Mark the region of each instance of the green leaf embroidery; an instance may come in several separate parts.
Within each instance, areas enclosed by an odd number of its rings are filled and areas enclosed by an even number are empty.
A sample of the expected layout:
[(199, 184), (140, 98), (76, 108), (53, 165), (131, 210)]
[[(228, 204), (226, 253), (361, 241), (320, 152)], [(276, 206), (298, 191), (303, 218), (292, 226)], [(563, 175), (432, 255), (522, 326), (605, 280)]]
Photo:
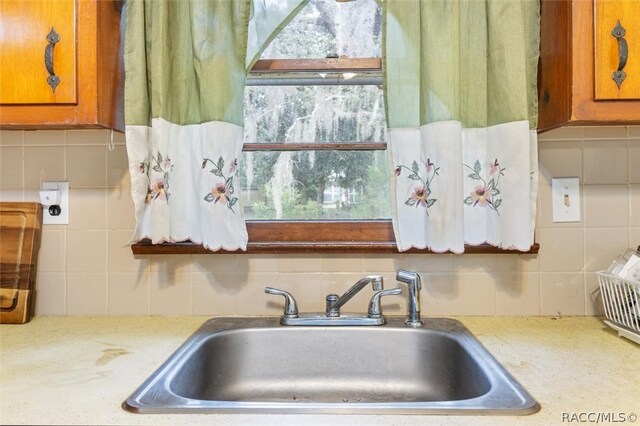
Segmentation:
[(479, 175), (479, 174), (481, 170), (481, 165), (479, 161), (480, 160), (476, 160), (475, 164), (474, 162), (474, 167), (473, 169), (475, 173), (475, 174)]

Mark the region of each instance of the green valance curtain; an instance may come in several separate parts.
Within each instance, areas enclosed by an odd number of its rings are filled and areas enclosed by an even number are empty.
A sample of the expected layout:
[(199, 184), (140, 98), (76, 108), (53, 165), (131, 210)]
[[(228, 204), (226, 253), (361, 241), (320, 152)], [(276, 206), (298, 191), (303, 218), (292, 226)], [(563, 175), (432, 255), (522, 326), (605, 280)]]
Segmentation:
[[(536, 119), (536, 74), (539, 38), (539, 5), (537, 0), (386, 0), (383, 60), (393, 194), (394, 228), (400, 251), (414, 247), (461, 252), (465, 244), (487, 243), (506, 248), (528, 249), (532, 242), (537, 188)], [(235, 178), (243, 140), (243, 93), (247, 69), (277, 33), (309, 0), (128, 0), (126, 6), (125, 53), (125, 112), (127, 145), (137, 223), (133, 241), (149, 238), (154, 242), (191, 240), (213, 250), (246, 248), (247, 234)]]
[(394, 228), (399, 249), (429, 248), (435, 251), (463, 251), (465, 243), (474, 245), (487, 243), (500, 247), (528, 250), (533, 242), (537, 175), (536, 133), (537, 101), (536, 81), (539, 50), (539, 2), (535, 0), (386, 0), (384, 61), (390, 160), (393, 167), (392, 185), (393, 189)]
[(247, 234), (237, 192), (236, 176), (243, 140), (243, 93), (246, 77), (245, 66), (250, 0), (128, 0), (126, 6), (125, 50), (125, 113), (127, 146), (137, 224), (133, 242), (149, 237), (154, 243), (191, 240), (214, 250), (221, 248), (232, 250), (246, 248)]

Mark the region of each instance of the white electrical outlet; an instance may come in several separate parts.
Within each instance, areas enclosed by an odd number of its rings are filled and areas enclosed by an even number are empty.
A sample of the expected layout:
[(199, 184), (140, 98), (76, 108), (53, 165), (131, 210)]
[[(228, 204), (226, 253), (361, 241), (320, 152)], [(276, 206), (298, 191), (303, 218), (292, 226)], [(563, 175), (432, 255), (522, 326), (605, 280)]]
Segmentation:
[(579, 178), (551, 178), (553, 222), (580, 222), (581, 218)]
[(69, 224), (69, 182), (41, 182), (40, 200), (43, 205), (43, 224)]

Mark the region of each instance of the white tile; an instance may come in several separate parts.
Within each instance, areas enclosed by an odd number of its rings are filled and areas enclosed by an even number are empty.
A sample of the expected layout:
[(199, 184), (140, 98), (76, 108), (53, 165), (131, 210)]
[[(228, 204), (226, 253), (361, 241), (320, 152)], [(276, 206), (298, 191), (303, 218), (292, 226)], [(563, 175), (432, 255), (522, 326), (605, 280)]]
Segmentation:
[(449, 254), (404, 254), (398, 256), (397, 263), (399, 269), (409, 270), (421, 273), (448, 272), (452, 271), (453, 267), (453, 259), (457, 256)]
[(150, 277), (148, 272), (142, 272), (140, 273), (110, 273), (108, 276), (108, 311), (109, 315), (150, 315)]
[(457, 255), (453, 256), (452, 269), (455, 272), (463, 272), (488, 273), (496, 271), (496, 255), (490, 254), (465, 254), (463, 255)]
[(584, 262), (584, 229), (562, 228), (549, 228), (537, 230), (537, 238), (540, 245), (538, 256), (540, 264), (540, 270), (544, 272), (577, 272), (583, 270)]
[(585, 184), (624, 184), (628, 183), (628, 149), (626, 140), (596, 140), (596, 141), (583, 141), (583, 166), (584, 178), (583, 180)]
[(36, 280), (36, 298), (35, 315), (41, 316), (45, 315), (62, 316), (66, 315), (66, 275), (63, 273), (54, 273), (38, 272)]
[(462, 273), (454, 276), (457, 283), (457, 295), (452, 301), (452, 315), (496, 315), (496, 277), (488, 273)]
[(605, 314), (602, 296), (599, 285), (597, 273), (585, 273), (585, 314), (589, 316), (604, 316)]
[(178, 273), (190, 273), (192, 269), (191, 255), (154, 255), (150, 257), (150, 269), (152, 273), (163, 275), (170, 275)]
[(189, 273), (151, 273), (150, 278), (150, 311), (151, 315), (192, 315), (192, 275)]
[(584, 126), (583, 129), (583, 139), (626, 139), (628, 134), (627, 131), (627, 126)]
[(529, 272), (525, 273), (501, 273), (497, 275), (496, 296), (496, 314), (499, 316), (535, 316), (540, 315), (540, 274), (535, 272)]
[(583, 187), (584, 201), (584, 222), (586, 228), (595, 227), (625, 227), (629, 225), (629, 192), (628, 185), (587, 185)]
[[(458, 296), (458, 292), (457, 283), (452, 274), (448, 273), (435, 273), (431, 274), (422, 275), (422, 282), (423, 288), (420, 295), (421, 301), (421, 315), (424, 317), (441, 317), (454, 315), (453, 310), (453, 302)], [(402, 292), (406, 297), (406, 289)]]
[(244, 255), (224, 254), (205, 254), (201, 255), (191, 255), (192, 267), (192, 271), (200, 273), (209, 273), (236, 272), (236, 258)]
[(108, 232), (107, 266), (110, 273), (143, 273), (149, 271), (149, 256), (143, 255), (133, 255), (131, 248), (127, 244), (131, 236), (131, 231), (119, 231), (113, 230)]
[(316, 273), (321, 271), (321, 261), (320, 256), (316, 255), (278, 255), (278, 271), (287, 273), (290, 272), (297, 272)]
[(540, 276), (540, 289), (541, 311), (541, 315), (557, 316), (585, 315), (585, 292), (584, 275), (582, 272), (570, 273), (552, 273), (542, 272)]
[(278, 272), (278, 261), (276, 255), (241, 255), (236, 257), (236, 271), (245, 275), (255, 273)]
[(581, 140), (583, 133), (583, 128), (578, 126), (565, 126), (567, 127), (562, 127), (545, 132), (538, 135), (539, 141), (560, 140)]
[(193, 273), (193, 315), (232, 316), (236, 314), (236, 291), (235, 274), (232, 272), (210, 272), (206, 273)]
[(42, 232), (41, 237), (41, 244), (38, 256), (38, 270), (41, 272), (66, 272), (65, 249), (65, 234), (64, 230), (52, 230), (45, 227)]
[(12, 130), (0, 130), (0, 146), (24, 146), (24, 131), (20, 130), (16, 131)]
[(71, 316), (92, 315), (107, 315), (107, 276), (103, 273), (67, 273), (67, 296), (66, 300), (67, 308), (67, 315)]
[(399, 264), (401, 256), (368, 254), (364, 255), (363, 262), (363, 269), (365, 273), (372, 273), (393, 272), (400, 268)]
[(628, 228), (589, 228), (585, 229), (585, 263), (584, 270), (588, 272), (593, 272), (607, 269), (613, 260), (617, 258), (629, 247), (628, 232)]
[(66, 234), (66, 258), (67, 272), (80, 273), (93, 273), (106, 272), (107, 258), (107, 231), (68, 231)]
[(496, 256), (497, 260), (497, 271), (503, 273), (508, 272), (513, 273), (534, 272), (538, 272), (540, 268), (540, 262), (537, 254), (506, 254)]
[(361, 255), (335, 254), (337, 255), (322, 255), (320, 260), (321, 262), (321, 272), (358, 272), (362, 273), (364, 270), (364, 265), (363, 256)]
[(75, 189), (70, 193), (69, 202), (69, 224), (67, 229), (72, 230), (103, 230), (107, 229), (107, 208), (106, 189), (101, 189), (94, 188), (90, 189)]
[(119, 188), (111, 188), (107, 190), (107, 225), (108, 229), (123, 230), (134, 230), (136, 222), (135, 217), (135, 210), (133, 201), (130, 190)]
[(629, 220), (629, 226), (636, 227), (640, 226), (640, 184), (633, 184), (629, 186), (629, 213), (630, 211)]

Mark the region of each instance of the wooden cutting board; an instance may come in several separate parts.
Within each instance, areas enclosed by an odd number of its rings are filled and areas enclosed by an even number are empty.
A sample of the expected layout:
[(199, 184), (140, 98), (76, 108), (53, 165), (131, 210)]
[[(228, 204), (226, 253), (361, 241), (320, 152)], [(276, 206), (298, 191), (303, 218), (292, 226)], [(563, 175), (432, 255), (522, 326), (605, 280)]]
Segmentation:
[(42, 225), (42, 205), (38, 203), (0, 202), (0, 323), (20, 324), (28, 322), (33, 315), (35, 300), (35, 284)]

